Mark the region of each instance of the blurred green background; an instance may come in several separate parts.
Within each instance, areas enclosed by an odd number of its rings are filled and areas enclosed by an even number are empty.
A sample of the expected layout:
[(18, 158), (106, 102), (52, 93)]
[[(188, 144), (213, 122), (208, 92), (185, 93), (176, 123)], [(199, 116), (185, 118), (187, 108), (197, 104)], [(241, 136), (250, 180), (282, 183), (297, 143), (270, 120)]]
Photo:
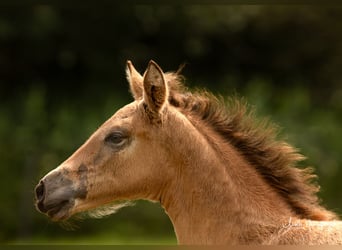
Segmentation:
[(289, 141), (301, 150), (309, 159), (304, 163), (315, 167), (322, 189), (320, 196), (327, 207), (342, 215), (342, 32), (342, 8), (335, 6), (306, 6), (172, 5), (111, 5), (107, 2), (104, 6), (38, 5), (0, 8), (0, 193), (0, 243), (116, 243), (129, 244), (142, 243), (159, 244), (176, 242), (172, 227), (162, 208), (157, 204), (140, 201), (133, 207), (124, 208), (117, 213), (101, 220), (90, 219), (73, 223), (74, 230), (68, 230), (35, 211), (33, 203), (33, 190), (39, 179), (65, 159), (85, 141), (91, 133), (120, 107), (132, 101), (125, 78), (125, 61), (130, 58), (139, 71), (143, 72), (149, 60), (154, 59), (165, 71), (177, 70), (180, 64), (187, 63), (183, 71), (189, 87), (203, 87), (226, 96), (238, 93), (256, 107), (259, 115), (268, 116), (282, 127)]

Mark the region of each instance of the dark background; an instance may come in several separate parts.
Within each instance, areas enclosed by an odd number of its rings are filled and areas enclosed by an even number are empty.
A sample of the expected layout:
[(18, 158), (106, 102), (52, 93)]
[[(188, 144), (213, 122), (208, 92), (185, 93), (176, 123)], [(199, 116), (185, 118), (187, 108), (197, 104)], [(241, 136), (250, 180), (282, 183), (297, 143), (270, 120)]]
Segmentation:
[(131, 59), (142, 74), (150, 58), (154, 60), (166, 71), (175, 70), (183, 63), (187, 63), (183, 73), (186, 77), (188, 86), (206, 88), (214, 93), (226, 96), (238, 93), (255, 106), (260, 116), (268, 116), (281, 126), (290, 143), (301, 149), (308, 159), (303, 165), (315, 166), (322, 189), (320, 196), (327, 207), (342, 214), (342, 130), (342, 8), (335, 6), (288, 6), (192, 5), (107, 5), (103, 6), (33, 5), (22, 7), (0, 7), (0, 189), (0, 243), (38, 242), (130, 243), (139, 242), (175, 243), (171, 224), (159, 205), (139, 201), (135, 207), (128, 207), (105, 219), (73, 222), (73, 231), (51, 222), (44, 216), (35, 211), (33, 204), (33, 189), (40, 178), (64, 160), (86, 140), (91, 133), (120, 107), (132, 101), (125, 78), (125, 61)]

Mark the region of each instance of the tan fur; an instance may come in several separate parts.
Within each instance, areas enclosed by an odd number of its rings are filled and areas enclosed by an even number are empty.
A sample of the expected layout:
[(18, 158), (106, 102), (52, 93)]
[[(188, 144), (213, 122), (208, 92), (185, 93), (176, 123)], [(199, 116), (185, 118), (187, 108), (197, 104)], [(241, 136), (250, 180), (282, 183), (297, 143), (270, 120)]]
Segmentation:
[[(92, 135), (84, 145), (54, 171), (68, 173), (77, 186), (77, 168), (82, 164), (87, 167), (87, 194), (85, 198), (77, 198), (74, 205), (65, 216), (69, 217), (77, 213), (88, 210), (119, 200), (147, 199), (160, 202), (173, 223), (179, 244), (342, 244), (342, 222), (336, 220), (338, 216), (319, 205), (316, 193), (319, 187), (312, 182), (314, 176), (310, 169), (299, 169), (296, 164), (304, 158), (293, 147), (282, 141), (277, 139), (275, 127), (264, 121), (258, 122), (243, 102), (233, 99), (228, 104), (205, 92), (190, 93), (181, 83), (182, 76), (170, 73), (164, 74), (156, 63), (151, 61), (143, 77), (137, 72), (129, 61), (127, 76), (135, 101), (119, 110)], [(118, 149), (111, 145), (104, 143), (106, 136), (119, 128), (129, 132), (129, 137), (122, 148)]]
[(137, 100), (142, 98), (143, 94), (143, 93), (142, 89), (140, 85), (143, 80), (143, 78), (137, 71), (134, 67), (131, 61), (127, 61), (127, 63), (126, 74), (128, 82), (130, 82), (130, 86), (131, 92), (134, 98), (135, 99)]

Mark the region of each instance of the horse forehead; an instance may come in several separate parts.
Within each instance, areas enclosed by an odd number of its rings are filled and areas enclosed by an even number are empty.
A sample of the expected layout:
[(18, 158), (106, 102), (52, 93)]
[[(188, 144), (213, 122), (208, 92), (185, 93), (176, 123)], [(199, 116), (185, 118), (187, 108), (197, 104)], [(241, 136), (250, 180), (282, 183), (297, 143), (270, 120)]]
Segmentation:
[(116, 112), (113, 115), (109, 120), (110, 121), (123, 121), (133, 117), (137, 112), (138, 106), (139, 105), (135, 102), (131, 102), (133, 103), (128, 104), (121, 108)]
[(137, 110), (138, 106), (136, 102), (133, 102), (126, 105), (121, 108), (115, 113), (114, 112), (113, 118), (126, 118), (132, 116)]

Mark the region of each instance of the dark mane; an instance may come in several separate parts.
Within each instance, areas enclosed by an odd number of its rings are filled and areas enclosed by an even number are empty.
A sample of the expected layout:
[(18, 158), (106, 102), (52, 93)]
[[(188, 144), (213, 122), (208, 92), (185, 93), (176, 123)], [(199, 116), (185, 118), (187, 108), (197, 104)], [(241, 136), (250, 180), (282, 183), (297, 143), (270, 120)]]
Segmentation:
[(296, 165), (305, 158), (296, 149), (285, 142), (278, 139), (278, 128), (267, 120), (257, 120), (253, 111), (247, 103), (237, 98), (231, 98), (226, 101), (211, 94), (205, 91), (189, 92), (182, 84), (182, 78), (179, 74), (167, 73), (166, 77), (170, 90), (169, 103), (178, 108), (185, 114), (190, 114), (202, 121), (225, 140), (234, 146), (256, 169), (259, 174), (277, 191), (301, 218), (316, 220), (331, 220), (336, 218), (336, 215), (320, 206), (317, 194), (319, 187), (315, 182), (316, 178), (311, 168), (300, 168)]

